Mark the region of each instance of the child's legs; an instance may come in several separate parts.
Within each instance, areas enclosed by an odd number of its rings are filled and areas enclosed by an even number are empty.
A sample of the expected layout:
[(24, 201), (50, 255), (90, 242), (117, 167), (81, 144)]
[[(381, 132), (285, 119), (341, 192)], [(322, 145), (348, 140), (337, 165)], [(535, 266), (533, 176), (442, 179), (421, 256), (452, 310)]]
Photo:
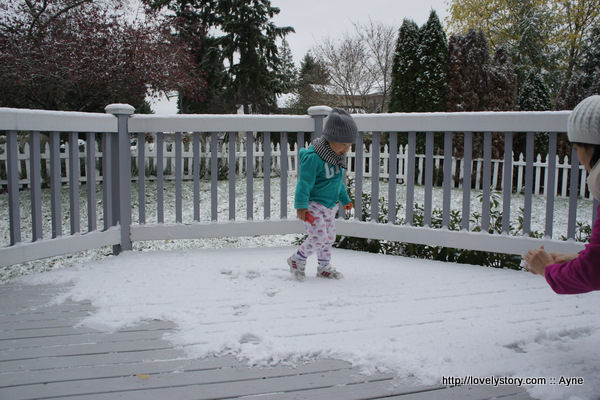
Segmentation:
[(331, 256), (331, 246), (335, 239), (335, 231), (334, 220), (337, 207), (333, 209), (329, 209), (315, 202), (309, 202), (309, 212), (316, 218), (312, 225), (307, 222), (304, 223), (308, 236), (299, 248), (298, 253), (306, 258), (316, 252), (320, 262), (322, 258), (328, 261)]
[(337, 206), (332, 209), (327, 209), (327, 211), (324, 215), (324, 225), (325, 239), (322, 246), (317, 250), (317, 254), (319, 266), (323, 266), (329, 263), (331, 259), (331, 254), (332, 246), (335, 241), (336, 237), (335, 224), (335, 219), (337, 212)]

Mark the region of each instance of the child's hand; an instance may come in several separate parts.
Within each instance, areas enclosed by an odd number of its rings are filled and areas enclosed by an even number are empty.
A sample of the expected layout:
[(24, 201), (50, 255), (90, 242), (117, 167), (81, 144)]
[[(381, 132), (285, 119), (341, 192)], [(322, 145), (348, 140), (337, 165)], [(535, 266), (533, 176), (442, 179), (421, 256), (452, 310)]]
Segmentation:
[(344, 206), (345, 211), (346, 210), (350, 210), (354, 207), (353, 206), (352, 202), (350, 202), (348, 203)]
[(306, 212), (305, 215), (305, 222), (307, 222), (312, 225), (313, 225), (316, 219), (310, 212)]
[(314, 225), (315, 217), (307, 210), (309, 209), (297, 209), (297, 215), (300, 220), (307, 222), (312, 225), (313, 223)]
[(308, 209), (297, 209), (297, 216), (299, 220), (305, 221), (306, 217), (306, 213), (308, 212)]

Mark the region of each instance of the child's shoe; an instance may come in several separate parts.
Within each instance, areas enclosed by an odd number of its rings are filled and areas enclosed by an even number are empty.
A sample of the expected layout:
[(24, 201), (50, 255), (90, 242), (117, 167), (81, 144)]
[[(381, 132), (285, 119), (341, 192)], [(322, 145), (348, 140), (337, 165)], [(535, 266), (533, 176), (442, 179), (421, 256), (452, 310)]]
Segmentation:
[(338, 280), (343, 278), (343, 276), (340, 272), (336, 271), (336, 269), (328, 263), (322, 267), (320, 266), (318, 267), (316, 276), (319, 277), (330, 279), (338, 279)]
[(290, 267), (290, 271), (293, 276), (298, 280), (302, 281), (305, 277), (305, 272), (306, 260), (298, 257), (295, 254), (287, 259), (287, 262)]

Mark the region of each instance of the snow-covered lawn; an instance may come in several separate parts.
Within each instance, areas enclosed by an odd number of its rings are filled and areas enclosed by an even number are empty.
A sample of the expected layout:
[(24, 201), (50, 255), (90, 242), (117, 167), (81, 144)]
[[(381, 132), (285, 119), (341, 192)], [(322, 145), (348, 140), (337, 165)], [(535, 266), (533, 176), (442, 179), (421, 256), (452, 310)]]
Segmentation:
[[(483, 377), (545, 378), (546, 384), (524, 385), (533, 397), (541, 399), (598, 399), (600, 385), (600, 293), (560, 297), (551, 291), (543, 278), (519, 271), (428, 261), (334, 249), (333, 262), (346, 277), (341, 281), (332, 281), (314, 277), (317, 261), (310, 259), (306, 281), (298, 282), (291, 278), (285, 261), (295, 246), (247, 249), (193, 249), (162, 251), (135, 251), (63, 269), (16, 278), (20, 282), (64, 285), (65, 290), (55, 301), (71, 298), (76, 301), (89, 299), (98, 310), (82, 321), (83, 325), (110, 331), (151, 319), (162, 319), (176, 322), (177, 330), (165, 338), (188, 351), (190, 358), (231, 353), (256, 365), (294, 362), (322, 357), (346, 360), (361, 367), (365, 373), (378, 371), (395, 372), (400, 380), (422, 384), (440, 384), (442, 377)], [(567, 386), (565, 378), (583, 378), (583, 384)]]

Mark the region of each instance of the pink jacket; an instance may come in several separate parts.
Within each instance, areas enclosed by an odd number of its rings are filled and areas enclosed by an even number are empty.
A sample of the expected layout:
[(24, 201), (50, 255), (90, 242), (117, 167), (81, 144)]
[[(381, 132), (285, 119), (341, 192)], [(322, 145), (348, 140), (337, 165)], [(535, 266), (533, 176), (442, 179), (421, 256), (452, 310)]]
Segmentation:
[(598, 217), (593, 225), (590, 243), (586, 245), (584, 250), (579, 253), (579, 257), (567, 263), (548, 265), (545, 270), (545, 276), (547, 281), (553, 290), (559, 294), (571, 294), (584, 293), (596, 290), (600, 290), (600, 205), (598, 208)]

